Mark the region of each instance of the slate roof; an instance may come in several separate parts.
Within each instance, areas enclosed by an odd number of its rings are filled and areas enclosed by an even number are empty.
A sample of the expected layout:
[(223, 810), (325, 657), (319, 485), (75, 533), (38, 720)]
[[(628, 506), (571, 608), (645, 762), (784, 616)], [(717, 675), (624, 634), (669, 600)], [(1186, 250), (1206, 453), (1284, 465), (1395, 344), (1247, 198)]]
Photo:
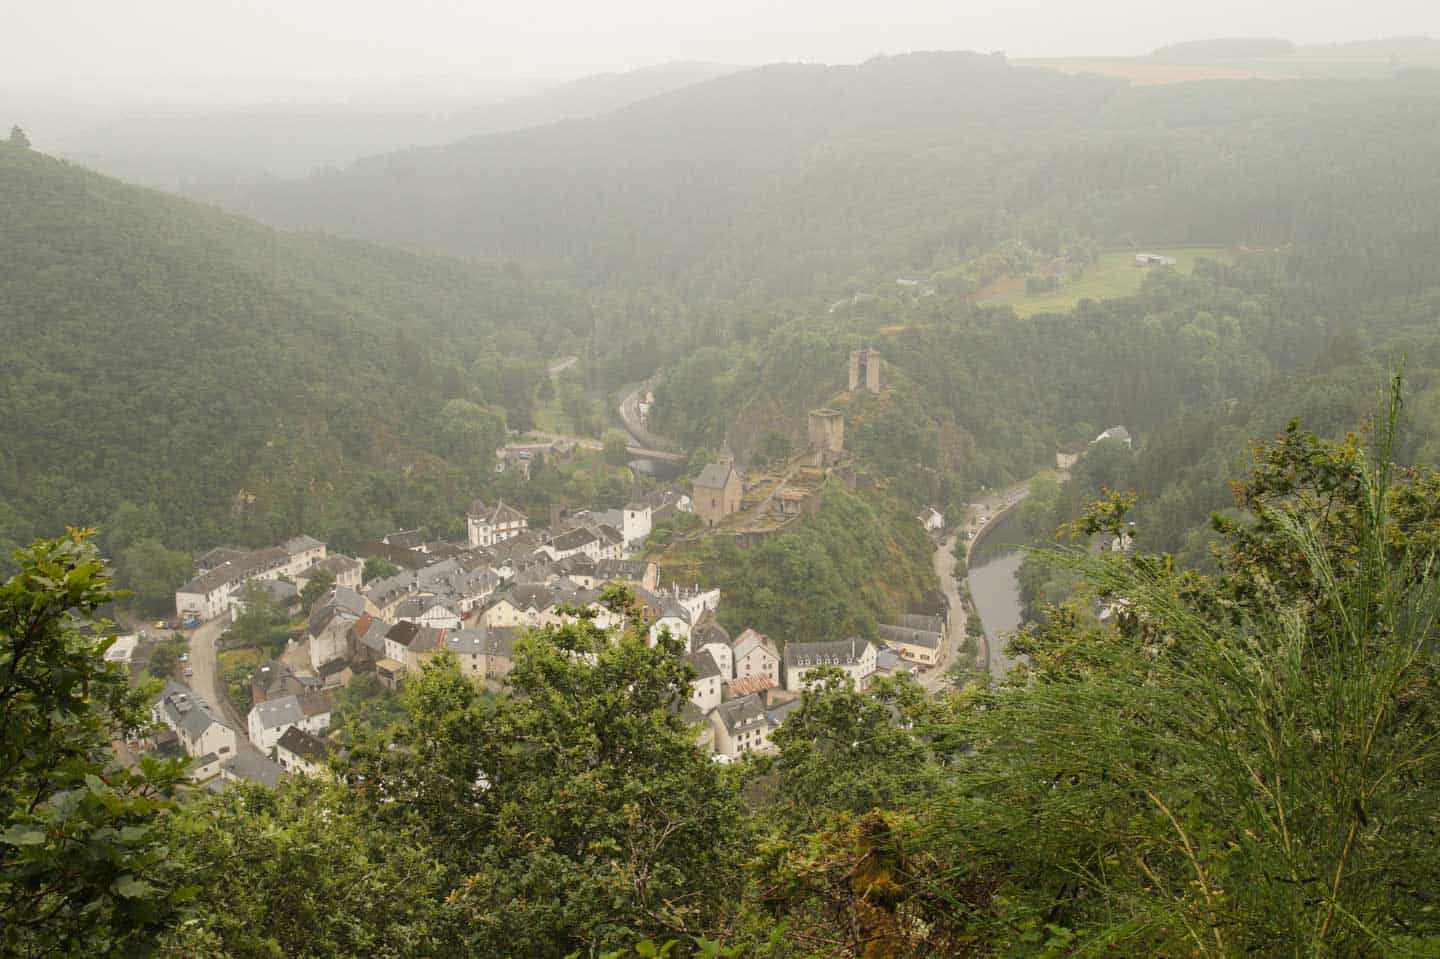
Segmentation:
[(755, 694), (734, 699), (720, 704), (715, 711), (729, 734), (733, 735), (738, 732), (765, 725), (768, 721), (765, 709), (759, 695)]
[(595, 532), (585, 528), (577, 528), (569, 531), (558, 536), (553, 540), (552, 545), (557, 551), (567, 551), (581, 549), (598, 538)]
[(595, 572), (597, 577), (609, 580), (618, 580), (640, 582), (645, 576), (648, 565), (644, 560), (626, 560), (604, 559), (595, 564)]
[(468, 516), (473, 518), (486, 520), (492, 525), (497, 526), (509, 523), (522, 522), (528, 522), (528, 517), (523, 513), (498, 501), (495, 507), (489, 507), (482, 500), (476, 499), (472, 503), (468, 511)]
[(684, 660), (696, 670), (696, 681), (721, 677), (721, 671), (712, 654), (707, 649), (685, 655)]
[(733, 649), (737, 660), (747, 655), (757, 647), (766, 647), (778, 656), (778, 651), (770, 640), (764, 635), (759, 633), (753, 629), (747, 628), (734, 640)]
[(387, 545), (409, 550), (424, 544), (426, 535), (424, 528), (417, 528), (412, 530), (402, 530), (391, 533), (384, 537), (382, 541)]
[(328, 742), (297, 726), (292, 726), (284, 732), (277, 742), (277, 746), (311, 762), (324, 763), (328, 758), (332, 748)]
[(314, 570), (324, 570), (336, 574), (347, 571), (360, 569), (364, 565), (354, 558), (334, 553), (310, 568)]
[(284, 566), (290, 560), (290, 554), (282, 548), (275, 547), (244, 554), (192, 579), (180, 588), (179, 592), (206, 595), (225, 585), (242, 580), (266, 571)]
[(168, 680), (159, 697), (168, 723), (184, 731), (187, 737), (194, 739), (201, 735), (212, 725), (227, 726), (211, 710), (209, 704), (189, 687), (174, 680)]
[(803, 668), (824, 665), (853, 665), (859, 662), (869, 644), (868, 641), (858, 638), (808, 643), (787, 643), (784, 650), (783, 658), (785, 667), (799, 667)]
[(329, 661), (325, 663), (319, 668), (318, 673), (322, 678), (337, 674), (352, 666), (352, 661), (347, 657), (341, 657)]
[(704, 467), (694, 481), (695, 486), (714, 489), (723, 489), (729, 480), (730, 476), (733, 472), (733, 467), (711, 462)]
[(937, 633), (944, 633), (944, 624), (940, 617), (907, 613), (900, 616), (897, 625), (907, 628)]
[(327, 601), (324, 605), (317, 605), (310, 615), (307, 625), (307, 633), (312, 637), (320, 635), (334, 621), (338, 618), (342, 618), (346, 620), (355, 620), (359, 618), (359, 614), (353, 614), (348, 610)]
[(890, 643), (897, 643), (931, 649), (938, 649), (942, 641), (942, 635), (938, 632), (882, 624), (878, 628), (879, 637), (883, 640)]
[(409, 647), (416, 636), (422, 629), (418, 624), (411, 622), (399, 622), (390, 627), (386, 632), (385, 636), (387, 640), (391, 640), (404, 647)]
[(511, 658), (513, 653), (513, 640), (519, 630), (511, 628), (467, 628), (449, 633), (444, 639), (444, 648), (458, 653), (493, 656)]
[(731, 638), (727, 631), (711, 616), (706, 616), (693, 628), (690, 641), (692, 646), (703, 646), (712, 643), (731, 646)]
[(232, 778), (246, 781), (272, 788), (278, 785), (283, 776), (283, 771), (278, 764), (263, 756), (247, 751), (242, 751), (222, 764), (222, 772)]
[(227, 547), (215, 547), (202, 554), (194, 560), (194, 568), (201, 573), (208, 571), (222, 565), (242, 558), (246, 555), (245, 551)]
[(274, 729), (301, 722), (305, 716), (298, 696), (291, 694), (256, 704), (251, 711), (256, 715), (261, 729)]
[(301, 535), (285, 541), (280, 547), (292, 556), (296, 554), (318, 548), (323, 548), (326, 544), (308, 535)]

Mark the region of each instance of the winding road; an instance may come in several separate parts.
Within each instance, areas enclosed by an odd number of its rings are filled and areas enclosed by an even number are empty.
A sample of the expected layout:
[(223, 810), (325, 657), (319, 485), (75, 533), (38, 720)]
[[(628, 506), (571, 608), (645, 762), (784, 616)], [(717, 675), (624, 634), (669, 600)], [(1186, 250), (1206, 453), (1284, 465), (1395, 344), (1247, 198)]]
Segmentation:
[(223, 693), (223, 681), (218, 672), (218, 640), (232, 619), (228, 613), (201, 625), (192, 631), (189, 638), (189, 664), (194, 675), (184, 681), (214, 708), (220, 711), (226, 723), (236, 730), (239, 750), (261, 755), (248, 739), (248, 723), (245, 717), (241, 717)]

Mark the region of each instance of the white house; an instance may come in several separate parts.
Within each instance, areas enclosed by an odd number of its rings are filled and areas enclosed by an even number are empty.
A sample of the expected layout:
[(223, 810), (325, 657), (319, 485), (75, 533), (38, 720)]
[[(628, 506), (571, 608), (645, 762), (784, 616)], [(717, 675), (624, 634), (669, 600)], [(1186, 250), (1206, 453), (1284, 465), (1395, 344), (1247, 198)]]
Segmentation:
[(461, 626), (462, 618), (459, 612), (433, 596), (415, 596), (402, 601), (395, 610), (394, 617), (398, 622), (411, 622), (426, 627), (440, 629), (457, 629)]
[(905, 617), (917, 621), (932, 620), (928, 622), (918, 622), (907, 624), (883, 624), (878, 627), (879, 638), (903, 658), (920, 666), (934, 665), (938, 661), (944, 638), (944, 627), (940, 620), (926, 617)]
[(717, 754), (734, 759), (751, 752), (769, 752), (774, 750), (769, 738), (774, 727), (767, 714), (760, 696), (756, 694), (734, 699), (720, 704), (710, 714), (712, 726), (715, 734), (714, 745)]
[(355, 590), (360, 589), (363, 564), (353, 558), (337, 554), (333, 554), (293, 576), (296, 584), (302, 591), (312, 577), (320, 573), (330, 573), (334, 578), (334, 585)]
[(493, 508), (478, 500), (473, 501), (467, 513), (467, 539), (470, 547), (489, 547), (521, 535), (528, 527), (528, 516), (498, 501)]
[[(177, 616), (183, 619), (194, 616), (206, 621), (214, 618), (233, 608), (248, 582), (291, 578), (323, 560), (326, 554), (326, 545), (308, 536), (300, 536), (287, 541), (280, 546), (245, 553), (211, 550), (198, 565), (209, 567), (177, 590), (175, 598)], [(213, 553), (215, 565), (211, 566), (208, 559)]]
[(723, 681), (734, 677), (734, 652), (729, 634), (715, 619), (713, 614), (708, 613), (692, 628), (689, 640), (689, 646), (692, 653), (709, 652), (719, 668)]
[(811, 643), (787, 643), (784, 652), (785, 687), (794, 692), (808, 688), (807, 676), (813, 670), (822, 666), (838, 667), (851, 676), (857, 690), (864, 690), (868, 684), (868, 677), (875, 672), (877, 650), (874, 644), (859, 638)]
[(654, 647), (663, 631), (668, 631), (672, 637), (682, 640), (688, 651), (692, 629), (692, 615), (687, 609), (677, 603), (667, 600), (661, 613), (651, 625), (648, 632), (648, 644)]
[(722, 674), (712, 655), (706, 651), (687, 654), (684, 659), (696, 670), (696, 678), (692, 681), (690, 701), (703, 713), (708, 713), (720, 705), (722, 697)]
[(257, 748), (268, 754), (288, 728), (295, 726), (313, 733), (321, 732), (329, 727), (331, 714), (331, 701), (328, 693), (306, 693), (299, 697), (293, 694), (265, 701), (254, 706), (250, 712), (248, 719), (249, 738)]
[(279, 547), (286, 552), (288, 559), (284, 574), (287, 578), (291, 578), (326, 559), (326, 544), (308, 535), (302, 535), (286, 541)]
[(234, 754), (239, 743), (235, 730), (223, 723), (211, 710), (210, 706), (187, 686), (171, 680), (166, 685), (152, 707), (152, 719), (173, 730), (187, 755), (196, 758), (212, 754), (223, 759)]
[(331, 748), (328, 742), (295, 725), (287, 728), (277, 741), (275, 746), (276, 760), (281, 769), (288, 773), (328, 779), (331, 775), (328, 764)]

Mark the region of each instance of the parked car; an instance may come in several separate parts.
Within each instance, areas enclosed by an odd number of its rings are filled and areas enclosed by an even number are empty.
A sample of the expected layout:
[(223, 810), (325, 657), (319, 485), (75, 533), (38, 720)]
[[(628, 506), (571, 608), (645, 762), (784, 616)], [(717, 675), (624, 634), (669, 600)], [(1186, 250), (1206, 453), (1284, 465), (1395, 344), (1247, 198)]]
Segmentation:
[(182, 652), (179, 657), (179, 661), (183, 663), (188, 661), (188, 652)]
[(183, 672), (184, 677), (188, 679), (193, 677), (194, 672), (192, 667), (186, 666)]

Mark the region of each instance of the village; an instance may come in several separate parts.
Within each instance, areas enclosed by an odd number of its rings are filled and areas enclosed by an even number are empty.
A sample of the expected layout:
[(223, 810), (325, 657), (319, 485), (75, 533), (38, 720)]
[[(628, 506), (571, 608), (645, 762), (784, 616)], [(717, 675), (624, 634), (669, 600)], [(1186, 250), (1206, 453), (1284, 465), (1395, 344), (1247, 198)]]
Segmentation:
[[(938, 591), (880, 626), (874, 639), (850, 636), (780, 644), (750, 627), (733, 635), (719, 623), (720, 590), (698, 583), (661, 582), (657, 562), (646, 558), (646, 542), (657, 525), (685, 517), (700, 530), (752, 538), (785, 527), (813, 508), (825, 480), (853, 477), (844, 443), (844, 415), (828, 408), (808, 414), (808, 447), (772, 474), (744, 477), (727, 450), (699, 471), (689, 489), (656, 489), (617, 509), (553, 510), (547, 528), (533, 529), (527, 514), (502, 502), (473, 501), (465, 513), (465, 541), (432, 540), (420, 529), (395, 531), (347, 556), (330, 552), (326, 544), (303, 534), (261, 551), (214, 548), (195, 559), (194, 577), (175, 592), (175, 616), (191, 630), (181, 679), (168, 678), (151, 711), (161, 732), (147, 745), (163, 753), (189, 756), (191, 780), (215, 789), (240, 780), (272, 784), (291, 774), (324, 775), (334, 746), (328, 737), (337, 694), (359, 676), (370, 676), (387, 690), (397, 690), (439, 656), (453, 657), (462, 676), (502, 695), (521, 634), (586, 618), (603, 630), (642, 630), (652, 646), (666, 633), (677, 641), (695, 676), (682, 718), (695, 729), (696, 743), (722, 763), (771, 750), (770, 739), (823, 665), (841, 669), (864, 691), (873, 677), (912, 672), (934, 686), (944, 666), (953, 597)], [(301, 595), (316, 581), (326, 589), (309, 607), (303, 632), (289, 639), (283, 654), (254, 668), (244, 703), (227, 692), (216, 660), (231, 621), (259, 597), (300, 614)], [(851, 356), (851, 388), (880, 391), (880, 357), (873, 351), (858, 351)], [(630, 621), (602, 601), (603, 590), (622, 585), (634, 598)], [(928, 507), (915, 520), (937, 537), (946, 525), (940, 511)], [(366, 579), (366, 566), (390, 572)]]

